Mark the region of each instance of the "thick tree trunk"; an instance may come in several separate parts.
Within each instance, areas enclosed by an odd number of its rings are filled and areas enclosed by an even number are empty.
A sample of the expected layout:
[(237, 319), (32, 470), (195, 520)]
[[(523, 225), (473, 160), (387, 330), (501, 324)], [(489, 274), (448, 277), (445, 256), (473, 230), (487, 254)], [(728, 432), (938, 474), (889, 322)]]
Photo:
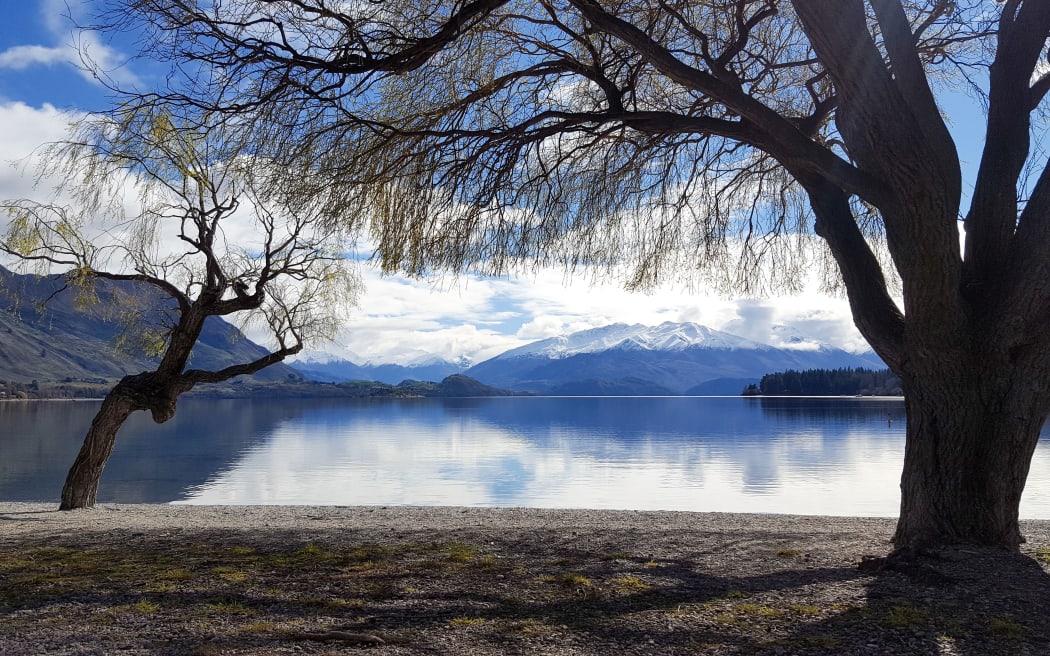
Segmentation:
[(905, 383), (907, 418), (907, 438), (904, 467), (901, 482), (901, 512), (893, 542), (900, 551), (918, 551), (953, 544), (976, 544), (1016, 550), (1023, 541), (1018, 524), (1019, 505), (1032, 457), (1045, 417), (1041, 402), (1020, 390), (1000, 384), (993, 394), (994, 382), (970, 379), (977, 389), (942, 380), (936, 386)]
[(105, 399), (93, 420), (77, 458), (68, 473), (61, 495), (60, 510), (68, 510), (94, 507), (98, 489), (103, 470), (112, 452), (118, 431), (130, 414), (139, 408), (136, 403), (125, 395), (119, 384)]

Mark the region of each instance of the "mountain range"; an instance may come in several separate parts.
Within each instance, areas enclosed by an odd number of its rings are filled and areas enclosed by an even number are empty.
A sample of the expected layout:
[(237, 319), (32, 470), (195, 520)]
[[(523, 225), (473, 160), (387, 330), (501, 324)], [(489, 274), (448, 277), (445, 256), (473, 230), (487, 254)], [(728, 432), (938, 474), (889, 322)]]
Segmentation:
[(469, 368), (465, 374), (490, 385), (547, 394), (684, 394), (688, 395), (739, 394), (743, 387), (767, 373), (789, 369), (882, 368), (883, 364), (873, 355), (856, 355), (840, 349), (797, 338), (791, 348), (776, 347), (696, 324), (667, 322), (657, 326), (616, 324), (543, 340), (512, 350)]
[(369, 363), (359, 364), (343, 359), (322, 359), (315, 357), (308, 359), (298, 359), (290, 364), (307, 378), (314, 381), (339, 383), (360, 380), (376, 381), (392, 385), (396, 385), (406, 380), (429, 381), (440, 381), (448, 376), (464, 372), (469, 366), (469, 362), (450, 362), (436, 357), (420, 362), (409, 364), (373, 364)]
[[(171, 302), (145, 285), (99, 280), (86, 299), (75, 289), (67, 289), (62, 275), (40, 276), (15, 274), (0, 266), (0, 379), (14, 382), (115, 379), (155, 367), (156, 362), (137, 346), (126, 329), (132, 320), (159, 326), (171, 319)], [(210, 317), (193, 351), (190, 367), (212, 369), (253, 360), (267, 353), (265, 349), (249, 340), (234, 326), (218, 317)], [(257, 373), (253, 378), (261, 382), (302, 378), (300, 373), (280, 362)]]
[[(318, 382), (380, 381), (394, 386), (407, 380), (438, 381), (460, 373), (494, 388), (552, 395), (693, 395), (736, 394), (768, 373), (790, 369), (883, 368), (875, 354), (855, 354), (779, 330), (778, 337), (788, 346), (776, 347), (692, 323), (666, 323), (656, 326), (616, 324), (536, 341), (472, 366), (467, 361), (451, 362), (432, 357), (409, 364), (357, 364), (344, 360), (305, 360), (271, 366), (256, 374), (255, 381), (293, 381), (302, 378)], [(0, 267), (0, 379), (18, 382), (114, 379), (152, 367), (154, 363), (141, 349), (115, 346), (122, 341), (129, 318), (144, 318), (155, 325), (171, 320), (171, 302), (140, 285), (99, 281), (85, 304), (74, 290), (63, 290), (63, 277), (17, 275)], [(236, 327), (215, 316), (209, 320), (194, 350), (191, 367), (212, 369), (257, 358), (266, 351), (246, 338)]]
[(393, 384), (405, 379), (432, 380), (459, 372), (490, 386), (554, 395), (697, 395), (738, 394), (747, 384), (756, 383), (767, 373), (791, 369), (884, 368), (875, 354), (855, 354), (798, 336), (787, 337), (788, 347), (776, 347), (692, 323), (666, 323), (656, 326), (616, 324), (542, 340), (508, 351), (474, 366), (444, 361), (431, 361), (419, 366), (358, 364), (343, 360), (296, 362), (292, 365), (313, 381), (339, 382), (358, 378), (378, 380)]

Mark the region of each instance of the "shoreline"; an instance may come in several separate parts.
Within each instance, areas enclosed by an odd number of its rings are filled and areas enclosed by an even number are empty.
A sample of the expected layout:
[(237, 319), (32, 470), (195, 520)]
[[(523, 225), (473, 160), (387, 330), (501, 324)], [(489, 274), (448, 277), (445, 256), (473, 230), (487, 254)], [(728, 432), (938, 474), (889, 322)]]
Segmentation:
[[(792, 533), (802, 529), (819, 533), (849, 533), (845, 526), (881, 533), (892, 532), (897, 518), (655, 510), (627, 510), (449, 506), (240, 505), (166, 504), (131, 504), (101, 503), (91, 509), (57, 511), (57, 502), (0, 502), (0, 525), (3, 537), (47, 533), (56, 534), (84, 530), (113, 530), (135, 528), (142, 530), (212, 530), (224, 528), (240, 530), (289, 530), (305, 527), (330, 530), (349, 526), (371, 529), (403, 525), (414, 530), (451, 530), (500, 526), (522, 530), (543, 528), (605, 531), (643, 527), (660, 531), (694, 530), (700, 525), (711, 531), (784, 531)], [(1050, 536), (1050, 520), (1025, 520), (1046, 525), (1041, 528)]]
[[(815, 536), (849, 536), (861, 530), (870, 535), (891, 535), (898, 519), (894, 516), (807, 515), (798, 514), (659, 510), (459, 506), (365, 505), (355, 506), (329, 505), (235, 504), (223, 505), (169, 503), (99, 503), (93, 508), (59, 512), (57, 502), (0, 502), (0, 540), (7, 537), (57, 535), (86, 530), (106, 531), (124, 529), (206, 531), (224, 529), (251, 531), (284, 531), (306, 528), (317, 530), (401, 528), (418, 531), (450, 531), (477, 528), (505, 528), (514, 530), (561, 529), (605, 531), (637, 529), (677, 531), (736, 532), (751, 532), (796, 534), (803, 531)], [(1050, 519), (1020, 519), (1023, 534), (1050, 546)]]

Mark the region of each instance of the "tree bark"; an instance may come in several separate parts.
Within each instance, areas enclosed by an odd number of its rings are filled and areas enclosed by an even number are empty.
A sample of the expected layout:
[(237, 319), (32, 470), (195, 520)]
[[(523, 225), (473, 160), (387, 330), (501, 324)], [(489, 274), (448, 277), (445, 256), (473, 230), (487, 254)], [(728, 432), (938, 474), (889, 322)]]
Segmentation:
[(927, 384), (904, 379), (907, 420), (907, 437), (901, 487), (901, 511), (893, 541), (898, 551), (917, 552), (952, 544), (974, 544), (1016, 550), (1023, 541), (1018, 522), (1019, 505), (1032, 457), (1046, 415), (1042, 402), (1008, 385), (972, 376), (963, 385), (936, 378)]
[(135, 402), (125, 394), (119, 384), (107, 395), (93, 421), (78, 455), (68, 473), (61, 495), (60, 510), (68, 510), (93, 507), (96, 502), (97, 493), (103, 470), (112, 452), (118, 431), (130, 414), (139, 408)]

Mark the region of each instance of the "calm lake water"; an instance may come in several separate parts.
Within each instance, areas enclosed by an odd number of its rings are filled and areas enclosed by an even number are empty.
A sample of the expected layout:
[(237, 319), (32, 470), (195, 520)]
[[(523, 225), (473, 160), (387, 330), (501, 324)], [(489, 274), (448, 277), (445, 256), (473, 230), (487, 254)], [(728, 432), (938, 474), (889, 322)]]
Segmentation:
[[(373, 400), (184, 400), (174, 420), (159, 426), (138, 412), (121, 432), (100, 489), (99, 501), (239, 504), (437, 505), (610, 508), (887, 516), (897, 515), (905, 424), (902, 401), (889, 399), (623, 398), (530, 398)], [(55, 501), (98, 402), (0, 402), (0, 500)], [(1037, 450), (1021, 510), (1024, 517), (1050, 518), (1050, 435)]]

